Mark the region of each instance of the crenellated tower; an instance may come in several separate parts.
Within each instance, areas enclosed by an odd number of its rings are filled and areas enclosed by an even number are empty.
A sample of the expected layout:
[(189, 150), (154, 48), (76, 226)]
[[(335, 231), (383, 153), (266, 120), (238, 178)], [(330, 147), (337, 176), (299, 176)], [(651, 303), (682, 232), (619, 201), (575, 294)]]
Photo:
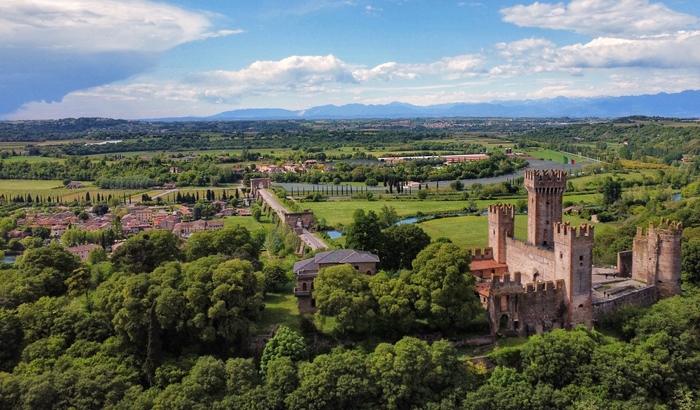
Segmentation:
[(559, 222), (554, 225), (553, 239), (554, 243), (554, 250), (555, 280), (565, 280), (568, 304), (567, 308), (568, 318), (567, 322), (570, 327), (574, 327), (580, 323), (591, 328), (593, 318), (591, 294), (592, 284), (592, 271), (594, 236), (594, 227), (588, 224), (582, 225), (578, 228), (570, 226), (568, 222), (564, 223)]
[(643, 281), (650, 285), (655, 285), (658, 289), (660, 298), (662, 299), (681, 294), (681, 266), (682, 258), (681, 251), (682, 223), (669, 221), (662, 218), (658, 226), (650, 223), (646, 231), (642, 227), (637, 227), (637, 234), (634, 240), (633, 248), (632, 279)]
[(493, 251), (493, 258), (496, 262), (506, 264), (506, 238), (514, 236), (515, 207), (511, 204), (497, 204), (488, 206), (488, 227), (489, 231), (488, 242), (489, 246)]
[(528, 193), (528, 243), (539, 246), (552, 248), (553, 244), (553, 226), (562, 221), (562, 212), (563, 194), (566, 189), (566, 172), (559, 170), (540, 171), (536, 170), (525, 170), (524, 185)]

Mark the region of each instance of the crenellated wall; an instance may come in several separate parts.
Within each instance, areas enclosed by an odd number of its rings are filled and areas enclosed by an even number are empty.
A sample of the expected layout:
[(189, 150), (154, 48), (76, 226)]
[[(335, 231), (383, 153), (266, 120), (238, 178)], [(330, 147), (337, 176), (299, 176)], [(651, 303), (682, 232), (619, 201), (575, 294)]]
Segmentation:
[(617, 312), (622, 307), (632, 304), (640, 306), (650, 306), (658, 301), (658, 288), (655, 286), (647, 286), (645, 287), (624, 295), (592, 302), (593, 316), (595, 320), (599, 320), (605, 316), (605, 315)]
[(521, 336), (525, 336), (563, 327), (565, 323), (566, 309), (566, 287), (563, 280), (521, 284), (521, 275), (515, 272), (513, 281), (510, 280), (510, 275), (494, 275), (491, 285), (488, 311), (493, 333), (516, 333)]
[(533, 282), (537, 280), (554, 280), (553, 271), (554, 273), (554, 253), (550, 250), (536, 247), (513, 238), (506, 238), (506, 263), (511, 271), (516, 268), (522, 275), (524, 282)]
[(681, 266), (682, 256), (681, 252), (682, 226), (681, 222), (672, 222), (662, 218), (657, 227), (651, 222), (646, 230), (640, 227), (637, 228), (637, 233), (633, 243), (632, 270), (632, 277), (649, 285), (656, 285), (659, 289), (659, 297), (663, 299), (681, 294)]

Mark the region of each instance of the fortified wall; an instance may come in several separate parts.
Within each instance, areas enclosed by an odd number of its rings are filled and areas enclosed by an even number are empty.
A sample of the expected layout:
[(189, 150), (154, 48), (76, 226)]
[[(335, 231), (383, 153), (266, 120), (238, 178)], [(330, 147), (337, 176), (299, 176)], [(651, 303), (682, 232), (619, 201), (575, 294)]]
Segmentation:
[(516, 272), (513, 276), (513, 282), (509, 274), (501, 275), (495, 275), (491, 283), (488, 311), (493, 333), (511, 334), (521, 336), (536, 334), (546, 331), (564, 327), (566, 318), (566, 293), (565, 284), (563, 280), (521, 284), (521, 274)]
[(667, 221), (662, 218), (658, 226), (650, 223), (646, 231), (639, 226), (633, 245), (632, 270), (632, 278), (657, 287), (661, 299), (671, 297), (681, 293), (681, 265), (682, 257), (681, 252), (682, 226), (680, 222)]

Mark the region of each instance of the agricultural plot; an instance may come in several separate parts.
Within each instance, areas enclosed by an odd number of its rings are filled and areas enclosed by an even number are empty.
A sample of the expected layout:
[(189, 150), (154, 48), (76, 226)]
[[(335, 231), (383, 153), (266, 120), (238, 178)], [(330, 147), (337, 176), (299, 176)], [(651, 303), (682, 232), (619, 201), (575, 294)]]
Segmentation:
[[(34, 198), (38, 196), (44, 198), (51, 197), (53, 201), (60, 198), (65, 202), (69, 202), (75, 199), (83, 200), (88, 192), (92, 201), (98, 194), (106, 199), (110, 196), (120, 198), (127, 198), (132, 197), (132, 201), (140, 198), (141, 194), (148, 190), (118, 190), (100, 189), (97, 187), (90, 186), (74, 189), (69, 189), (64, 187), (61, 181), (53, 180), (0, 180), (0, 194), (4, 194), (6, 198), (12, 198), (19, 195), (24, 197), (30, 195)], [(85, 182), (86, 185), (90, 185), (90, 182)]]

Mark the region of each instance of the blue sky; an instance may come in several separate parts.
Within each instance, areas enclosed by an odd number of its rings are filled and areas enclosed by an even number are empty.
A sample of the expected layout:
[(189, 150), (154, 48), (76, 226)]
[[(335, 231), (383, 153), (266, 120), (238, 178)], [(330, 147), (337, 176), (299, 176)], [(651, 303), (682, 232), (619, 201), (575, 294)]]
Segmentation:
[(0, 15), (0, 119), (32, 119), (95, 116), (119, 118), (147, 118), (212, 115), (223, 111), (245, 108), (273, 108), (303, 109), (318, 105), (358, 103), (380, 104), (398, 101), (419, 105), (547, 98), (634, 95), (700, 89), (700, 3), (696, 0), (572, 0), (563, 2), (402, 0), (173, 0), (169, 1), (119, 0), (1, 0)]

